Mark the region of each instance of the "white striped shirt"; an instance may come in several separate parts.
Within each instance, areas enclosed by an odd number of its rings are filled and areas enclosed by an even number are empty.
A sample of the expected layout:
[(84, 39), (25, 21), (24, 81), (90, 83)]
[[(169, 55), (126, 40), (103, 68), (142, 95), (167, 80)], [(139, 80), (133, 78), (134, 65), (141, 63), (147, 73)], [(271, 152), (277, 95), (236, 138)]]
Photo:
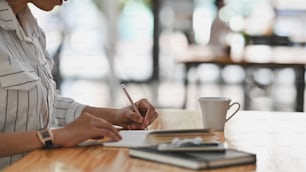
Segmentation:
[[(51, 71), (53, 62), (46, 51), (46, 42), (44, 33), (38, 25), (28, 7), (22, 10), (18, 15), (21, 25), (18, 21), (12, 10), (5, 0), (0, 0), (0, 132), (5, 133), (23, 132), (53, 126), (62, 126), (72, 121), (79, 116), (85, 106), (75, 102), (71, 99), (62, 97), (56, 94), (55, 83), (53, 79)], [(0, 169), (10, 164), (23, 156), (21, 153), (17, 155), (0, 158)]]

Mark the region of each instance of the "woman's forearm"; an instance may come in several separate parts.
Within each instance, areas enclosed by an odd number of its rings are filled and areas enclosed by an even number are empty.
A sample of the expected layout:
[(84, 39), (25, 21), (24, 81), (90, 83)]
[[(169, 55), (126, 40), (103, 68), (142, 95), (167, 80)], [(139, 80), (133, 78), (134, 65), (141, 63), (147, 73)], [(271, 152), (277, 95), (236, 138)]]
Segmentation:
[(86, 106), (83, 111), (83, 112), (87, 112), (96, 116), (102, 118), (107, 121), (114, 124), (115, 122), (116, 124), (116, 120), (115, 117), (116, 119), (115, 113), (116, 109), (114, 108), (100, 108), (96, 107)]
[(43, 146), (36, 134), (36, 131), (30, 131), (32, 132), (12, 133), (1, 133), (0, 136), (0, 157), (2, 157), (15, 154), (32, 151), (33, 150), (41, 148)]

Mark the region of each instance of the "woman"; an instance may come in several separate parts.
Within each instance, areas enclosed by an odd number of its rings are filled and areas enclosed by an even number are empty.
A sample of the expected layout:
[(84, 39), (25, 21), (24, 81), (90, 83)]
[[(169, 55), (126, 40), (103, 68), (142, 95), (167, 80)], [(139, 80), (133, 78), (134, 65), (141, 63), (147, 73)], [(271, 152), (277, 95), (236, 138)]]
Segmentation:
[[(155, 109), (146, 99), (139, 100), (135, 104), (141, 115), (133, 111), (131, 106), (119, 109), (111, 108), (102, 108), (86, 106), (75, 102), (71, 99), (62, 97), (56, 94), (55, 85), (51, 75), (52, 61), (46, 52), (45, 41), (45, 35), (37, 23), (27, 5), (30, 2), (40, 9), (46, 11), (51, 11), (56, 5), (60, 5), (64, 2), (61, 0), (0, 0), (0, 131), (0, 169), (20, 158), (27, 152), (44, 147), (72, 147), (88, 139), (97, 138), (108, 137), (113, 140), (118, 141), (121, 137), (113, 125), (117, 125), (127, 129), (143, 129), (153, 122), (157, 116)], [(52, 127), (58, 127), (54, 129), (49, 129)]]

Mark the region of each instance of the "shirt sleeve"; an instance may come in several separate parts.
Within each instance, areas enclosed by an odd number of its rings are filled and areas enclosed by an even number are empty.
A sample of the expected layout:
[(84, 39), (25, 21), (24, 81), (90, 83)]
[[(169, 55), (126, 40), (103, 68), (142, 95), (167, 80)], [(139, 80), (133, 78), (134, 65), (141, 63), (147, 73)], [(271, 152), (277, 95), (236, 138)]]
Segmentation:
[[(85, 106), (81, 104), (76, 102), (72, 99), (71, 98), (63, 97), (58, 94), (55, 97), (54, 105), (52, 123), (50, 124), (54, 127), (62, 127), (70, 123), (80, 116)], [(49, 67), (53, 68), (54, 63), (52, 58), (50, 56), (46, 49), (46, 39), (44, 31), (39, 27), (38, 26), (38, 30), (40, 34), (39, 41), (44, 48), (43, 48), (45, 56), (48, 61)]]
[(73, 99), (65, 97), (63, 97), (59, 95), (58, 94), (55, 98), (54, 109), (55, 123), (52, 124), (58, 126), (56, 127), (61, 127), (66, 125), (70, 123), (80, 116), (82, 112), (85, 107), (85, 105), (75, 102)]

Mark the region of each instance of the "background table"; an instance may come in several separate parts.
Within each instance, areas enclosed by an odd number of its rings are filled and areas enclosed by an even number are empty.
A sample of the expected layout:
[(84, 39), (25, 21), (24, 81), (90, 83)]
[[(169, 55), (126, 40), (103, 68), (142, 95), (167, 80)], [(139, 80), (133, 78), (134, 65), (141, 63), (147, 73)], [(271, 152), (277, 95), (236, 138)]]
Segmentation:
[[(247, 73), (246, 77), (250, 77), (247, 72), (248, 69), (255, 68), (268, 68), (272, 70), (277, 69), (281, 69), (290, 68), (294, 69), (295, 73), (296, 102), (295, 111), (300, 112), (304, 112), (304, 101), (305, 79), (305, 75), (306, 53), (305, 49), (301, 48), (291, 47), (283, 47), (281, 46), (277, 47), (251, 46), (246, 48), (244, 55), (239, 59), (235, 59), (229, 56), (225, 55), (216, 55), (212, 52), (206, 52), (210, 50), (205, 47), (192, 47), (186, 51), (187, 52), (180, 57), (178, 57), (177, 63), (185, 65), (184, 83), (185, 89), (185, 96), (182, 108), (186, 108), (188, 93), (188, 88), (189, 84), (188, 75), (189, 71), (193, 68), (197, 68), (200, 64), (213, 64), (217, 65), (222, 68), (229, 65), (234, 65), (241, 66)], [(246, 82), (244, 82), (244, 109), (249, 110), (248, 92)]]
[[(257, 164), (238, 166), (226, 168), (215, 169), (211, 171), (231, 171), (235, 172), (240, 171), (267, 171), (271, 172), (290, 171), (306, 171), (306, 135), (306, 114), (297, 112), (272, 112), (250, 111), (241, 111), (227, 123), (225, 128), (225, 132), (215, 132), (221, 141), (224, 141), (226, 146), (254, 153), (257, 155)], [(151, 171), (158, 172), (172, 171), (173, 172), (186, 172), (190, 170), (177, 167), (128, 157), (128, 148), (108, 148), (101, 146), (94, 146), (90, 147), (67, 148), (50, 150), (37, 150), (32, 152), (3, 171), (9, 172), (16, 171), (37, 171), (41, 172), (45, 171), (68, 172), (110, 171), (135, 172)], [(174, 129), (197, 128), (201, 128), (201, 117), (199, 111), (173, 110), (160, 110), (160, 116), (150, 128), (163, 129)]]

